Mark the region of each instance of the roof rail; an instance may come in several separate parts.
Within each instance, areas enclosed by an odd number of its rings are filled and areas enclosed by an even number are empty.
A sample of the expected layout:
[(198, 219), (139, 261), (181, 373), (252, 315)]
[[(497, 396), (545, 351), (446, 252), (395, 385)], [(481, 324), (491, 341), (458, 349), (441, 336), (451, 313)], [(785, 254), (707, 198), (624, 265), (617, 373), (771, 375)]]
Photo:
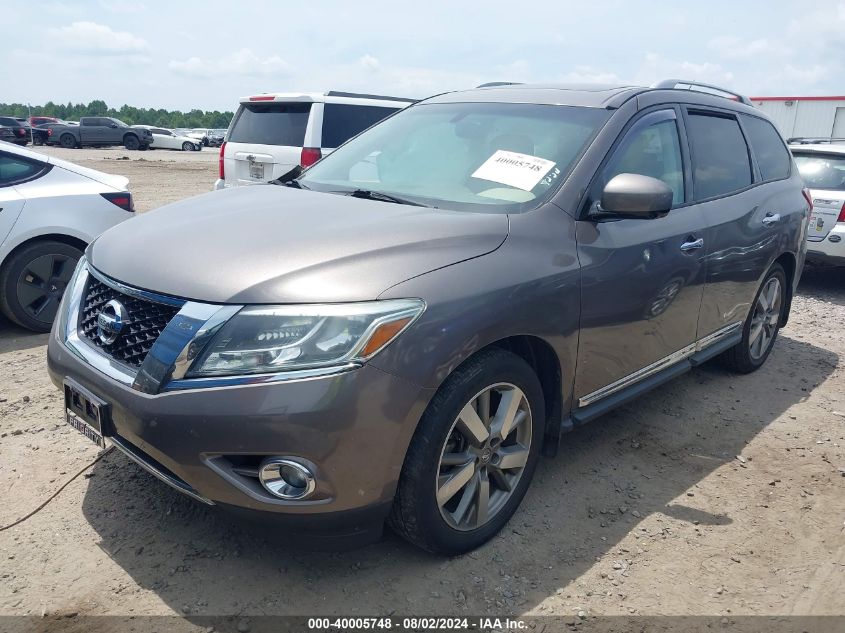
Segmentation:
[(522, 85), (522, 82), (498, 81), (494, 81), (492, 82), (487, 82), (476, 86), (476, 89), (481, 88), (496, 87), (503, 86), (518, 85)]
[(845, 138), (829, 137), (792, 137), (787, 139), (787, 144), (833, 144), (843, 142), (845, 142)]
[[(746, 105), (753, 106), (749, 98), (739, 93), (726, 89), (722, 87), (696, 81), (677, 79), (669, 79), (658, 82), (650, 87), (654, 89), (682, 89), (701, 92), (705, 94), (714, 94), (708, 91), (713, 91), (722, 94), (717, 96), (727, 96)], [(701, 90), (702, 87), (707, 90)]]
[(355, 93), (339, 91), (328, 91), (325, 96), (331, 96), (353, 98), (362, 98), (378, 100), (386, 100), (403, 102), (416, 103), (418, 99), (380, 95), (367, 94), (361, 93)]

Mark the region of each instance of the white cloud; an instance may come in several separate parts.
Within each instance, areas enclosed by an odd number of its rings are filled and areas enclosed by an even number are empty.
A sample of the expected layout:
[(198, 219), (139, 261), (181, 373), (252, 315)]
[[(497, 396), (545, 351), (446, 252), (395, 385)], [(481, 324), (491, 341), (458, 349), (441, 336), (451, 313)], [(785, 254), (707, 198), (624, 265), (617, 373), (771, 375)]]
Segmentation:
[(360, 57), (358, 61), (361, 66), (366, 69), (375, 70), (379, 68), (380, 64), (379, 60), (371, 54), (366, 54)]
[(708, 48), (724, 59), (739, 60), (758, 60), (762, 57), (770, 58), (790, 55), (792, 51), (788, 46), (781, 43), (774, 43), (765, 38), (749, 40), (733, 36), (720, 36), (710, 40), (707, 44)]
[(67, 26), (48, 29), (48, 40), (52, 46), (68, 51), (90, 55), (133, 56), (144, 56), (149, 50), (149, 45), (146, 40), (129, 32), (112, 30), (109, 26), (87, 21), (79, 21)]
[(594, 83), (601, 84), (622, 84), (631, 83), (621, 79), (619, 75), (613, 72), (601, 71), (588, 66), (576, 66), (574, 70), (559, 76), (558, 80), (564, 83), (579, 84), (590, 84)]
[(169, 62), (169, 68), (175, 72), (183, 75), (206, 78), (225, 76), (242, 76), (263, 77), (285, 75), (290, 74), (292, 70), (291, 66), (277, 55), (261, 58), (250, 49), (244, 48), (226, 57), (215, 60), (203, 59), (195, 56), (183, 61), (173, 60)]
[(677, 61), (669, 59), (655, 53), (647, 53), (635, 74), (634, 78), (639, 85), (650, 85), (662, 79), (682, 79), (707, 83), (728, 87), (734, 86), (734, 74), (718, 64), (710, 62), (703, 62)]

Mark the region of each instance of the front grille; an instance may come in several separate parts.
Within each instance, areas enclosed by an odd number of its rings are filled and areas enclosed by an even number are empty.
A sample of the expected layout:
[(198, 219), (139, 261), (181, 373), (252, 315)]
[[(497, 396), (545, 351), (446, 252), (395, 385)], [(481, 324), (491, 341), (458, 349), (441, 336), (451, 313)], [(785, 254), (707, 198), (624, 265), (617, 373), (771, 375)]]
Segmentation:
[[(94, 345), (100, 348), (109, 356), (131, 367), (139, 368), (155, 342), (171, 319), (176, 315), (181, 307), (154, 302), (125, 294), (107, 285), (90, 275), (86, 287), (79, 322), (80, 334)], [(113, 343), (104, 344), (97, 335), (97, 316), (106, 303), (116, 298), (127, 310), (128, 320), (125, 328)]]

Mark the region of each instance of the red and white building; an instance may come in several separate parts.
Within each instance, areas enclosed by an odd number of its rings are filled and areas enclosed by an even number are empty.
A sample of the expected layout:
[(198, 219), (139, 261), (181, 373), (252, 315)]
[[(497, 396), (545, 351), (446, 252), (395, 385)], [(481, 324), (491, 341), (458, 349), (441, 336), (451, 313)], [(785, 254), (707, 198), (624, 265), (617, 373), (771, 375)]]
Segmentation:
[(772, 97), (751, 97), (751, 101), (771, 118), (785, 138), (800, 137), (824, 137), (845, 138), (845, 96), (774, 96)]

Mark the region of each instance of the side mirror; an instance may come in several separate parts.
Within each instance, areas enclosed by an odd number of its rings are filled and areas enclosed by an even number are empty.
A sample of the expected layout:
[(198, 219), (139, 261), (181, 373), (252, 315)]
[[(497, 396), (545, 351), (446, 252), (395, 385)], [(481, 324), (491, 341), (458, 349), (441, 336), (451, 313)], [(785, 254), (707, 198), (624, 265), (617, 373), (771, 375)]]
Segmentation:
[(667, 184), (660, 180), (652, 177), (629, 173), (624, 173), (616, 176), (607, 183), (602, 193), (600, 204), (600, 212), (633, 217), (647, 218), (666, 213), (671, 209), (673, 198), (673, 191)]
[(112, 123), (108, 126), (111, 128), (116, 128), (119, 126), (115, 123)]

